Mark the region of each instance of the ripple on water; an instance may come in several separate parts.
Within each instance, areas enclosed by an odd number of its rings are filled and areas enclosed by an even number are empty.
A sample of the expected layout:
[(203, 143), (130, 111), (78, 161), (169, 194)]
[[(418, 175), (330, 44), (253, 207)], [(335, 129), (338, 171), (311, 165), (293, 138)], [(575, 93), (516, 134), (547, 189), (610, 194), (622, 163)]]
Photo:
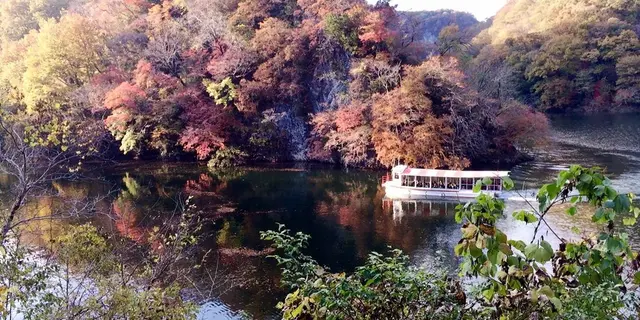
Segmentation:
[(202, 320), (214, 320), (212, 319), (221, 320), (233, 320), (248, 319), (248, 317), (241, 314), (232, 310), (224, 303), (218, 300), (212, 300), (201, 305), (198, 314), (197, 319)]

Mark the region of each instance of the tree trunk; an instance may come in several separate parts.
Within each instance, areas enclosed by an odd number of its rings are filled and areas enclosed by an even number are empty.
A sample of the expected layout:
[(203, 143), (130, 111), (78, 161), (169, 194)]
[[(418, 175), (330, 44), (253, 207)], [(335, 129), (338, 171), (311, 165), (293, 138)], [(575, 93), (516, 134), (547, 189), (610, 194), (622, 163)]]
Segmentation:
[(23, 188), (17, 197), (11, 208), (8, 216), (4, 223), (0, 240), (0, 245), (4, 245), (8, 234), (11, 229), (11, 226), (16, 214), (21, 207), (26, 196), (28, 192), (28, 188)]

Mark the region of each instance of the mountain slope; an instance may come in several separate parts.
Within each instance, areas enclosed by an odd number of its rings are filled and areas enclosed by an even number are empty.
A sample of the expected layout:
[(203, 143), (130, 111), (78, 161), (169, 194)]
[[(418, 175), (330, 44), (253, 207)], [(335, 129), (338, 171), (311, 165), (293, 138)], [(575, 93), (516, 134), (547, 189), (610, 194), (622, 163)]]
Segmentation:
[(565, 111), (573, 109), (586, 109), (596, 111), (608, 111), (625, 108), (635, 108), (640, 106), (640, 43), (638, 39), (640, 2), (633, 0), (515, 0), (509, 2), (495, 17), (492, 26), (480, 33), (474, 40), (474, 44), (480, 48), (474, 62), (475, 66), (489, 65), (491, 61), (504, 61), (516, 76), (516, 83), (505, 83), (513, 86), (518, 98), (535, 103), (541, 109), (553, 111)]

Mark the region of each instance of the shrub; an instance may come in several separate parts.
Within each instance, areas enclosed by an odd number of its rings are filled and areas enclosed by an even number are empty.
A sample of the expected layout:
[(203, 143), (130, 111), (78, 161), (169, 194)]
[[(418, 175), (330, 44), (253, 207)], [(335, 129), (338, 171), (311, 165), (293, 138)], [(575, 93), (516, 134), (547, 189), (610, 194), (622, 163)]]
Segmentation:
[(357, 268), (355, 272), (348, 276), (343, 273), (332, 273), (310, 257), (302, 253), (310, 237), (301, 233), (293, 235), (280, 224), (279, 231), (268, 231), (261, 234), (262, 238), (273, 242), (273, 247), (281, 251), (281, 255), (272, 256), (282, 268), (283, 284), (293, 290), (279, 306), (283, 311), (284, 319), (296, 319), (309, 317), (325, 319), (457, 319), (461, 316), (465, 302), (465, 295), (457, 281), (449, 281), (444, 273), (429, 273), (409, 265), (409, 258), (399, 250), (391, 250), (389, 257), (374, 253), (370, 254), (365, 265)]
[[(496, 222), (504, 214), (505, 202), (486, 195), (479, 195), (476, 202), (457, 206), (455, 219), (459, 223), (464, 222), (462, 229), (463, 237), (455, 248), (455, 254), (464, 258), (460, 268), (462, 275), (480, 278), (483, 282), (478, 300), (492, 317), (505, 317), (509, 319), (529, 319), (531, 314), (541, 317), (584, 319), (593, 317), (598, 318), (605, 311), (611, 318), (625, 319), (624, 309), (631, 310), (637, 306), (638, 299), (633, 291), (640, 279), (636, 261), (637, 253), (630, 248), (627, 234), (617, 231), (615, 227), (621, 219), (625, 225), (634, 225), (640, 213), (640, 209), (632, 205), (633, 194), (621, 194), (616, 191), (600, 169), (573, 166), (568, 170), (560, 172), (556, 181), (542, 186), (537, 195), (538, 207), (514, 212), (512, 217), (522, 222), (535, 225), (534, 234), (530, 242), (508, 239), (507, 235), (496, 227)], [(586, 201), (594, 208), (591, 220), (602, 228), (597, 235), (572, 241), (561, 238), (546, 220), (546, 215), (560, 204), (568, 204), (567, 214), (571, 216), (578, 214), (578, 202)], [(550, 234), (560, 242), (560, 247), (556, 249), (538, 233), (542, 224), (546, 225)], [(473, 191), (480, 191), (482, 184), (490, 184), (491, 178), (477, 184)], [(513, 187), (513, 182), (508, 178), (504, 180), (506, 190)], [(591, 305), (581, 309), (580, 305)], [(550, 263), (553, 270), (548, 269)]]
[(213, 157), (208, 161), (208, 168), (226, 168), (238, 166), (244, 164), (245, 159), (247, 156), (247, 154), (240, 150), (235, 148), (226, 148), (217, 150)]

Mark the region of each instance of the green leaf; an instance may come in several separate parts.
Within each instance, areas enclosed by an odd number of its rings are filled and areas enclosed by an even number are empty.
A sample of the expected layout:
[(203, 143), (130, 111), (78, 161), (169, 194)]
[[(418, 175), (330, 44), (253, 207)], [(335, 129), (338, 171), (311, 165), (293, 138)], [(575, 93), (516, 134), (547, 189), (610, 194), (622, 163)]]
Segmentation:
[(493, 297), (494, 297), (495, 293), (493, 286), (491, 286), (491, 287), (487, 289), (482, 292), (483, 296), (488, 302), (492, 301)]
[(509, 244), (517, 249), (522, 252), (524, 252), (526, 245), (523, 241), (517, 240), (509, 240), (508, 243)]
[(617, 193), (614, 189), (608, 186), (606, 187), (605, 188), (605, 192), (608, 198), (611, 199), (615, 199), (618, 194)]
[(577, 208), (575, 206), (571, 206), (571, 207), (567, 209), (567, 214), (571, 215), (569, 216), (574, 216), (577, 212)]
[(635, 217), (629, 217), (627, 218), (623, 218), (623, 224), (626, 226), (632, 226), (636, 224), (636, 222), (637, 222)]
[(475, 245), (475, 242), (471, 242), (468, 247), (469, 249), (469, 251), (472, 257), (477, 258), (483, 255), (483, 251)]
[(623, 244), (618, 238), (614, 237), (609, 237), (606, 241), (606, 246), (608, 251), (614, 253), (619, 253), (623, 248)]
[(525, 210), (520, 210), (522, 211), (517, 211), (513, 213), (513, 216), (516, 220), (525, 222), (526, 223), (534, 223), (538, 221), (538, 218), (532, 213)]
[(599, 185), (594, 188), (594, 194), (599, 197), (603, 196), (604, 194), (605, 186), (601, 185)]
[(487, 257), (490, 262), (495, 265), (498, 264), (498, 255), (499, 251), (494, 249), (491, 249), (487, 251)]
[(506, 255), (512, 255), (513, 253), (510, 246), (504, 243), (500, 243), (499, 246), (499, 251)]
[(461, 256), (466, 248), (467, 244), (468, 243), (464, 242), (459, 244), (454, 247), (454, 252), (456, 255), (457, 256)]
[(633, 277), (634, 279), (634, 284), (639, 285), (640, 285), (640, 271), (639, 271), (635, 273)]
[(456, 210), (455, 215), (454, 219), (455, 218), (456, 223), (461, 224), (463, 220), (463, 209), (457, 207)]
[(560, 189), (556, 184), (548, 184), (546, 189), (548, 194), (548, 198), (551, 199), (555, 199), (559, 193)]
[(301, 313), (303, 309), (304, 304), (300, 304), (291, 312), (291, 316), (294, 318), (297, 318)]
[(503, 244), (507, 243), (507, 239), (508, 241), (506, 234), (505, 234), (501, 231), (498, 229), (496, 229), (495, 236), (496, 241), (499, 243)]
[(604, 208), (598, 208), (592, 217), (592, 221), (595, 222), (604, 222), (605, 220), (605, 213), (606, 213)]
[(534, 257), (538, 249), (538, 245), (534, 243), (530, 243), (532, 244), (527, 245), (524, 250), (525, 257), (527, 257), (527, 259), (534, 259)]
[(548, 286), (544, 286), (538, 290), (538, 294), (543, 295), (549, 298), (555, 297), (555, 294), (552, 289)]
[(492, 179), (488, 177), (486, 177), (482, 179), (482, 183), (486, 186), (488, 186), (492, 184)]
[(540, 243), (541, 248), (543, 252), (544, 253), (538, 252), (537, 259), (535, 259), (539, 262), (544, 263), (550, 260), (554, 253), (554, 251), (552, 247), (548, 242), (543, 240)]
[(482, 189), (483, 184), (481, 180), (478, 180), (474, 185), (473, 190), (471, 190), (475, 193), (479, 193)]
[(618, 194), (614, 199), (614, 210), (619, 213), (624, 212), (629, 212), (631, 208), (631, 202), (628, 196), (629, 195), (622, 194)]
[(539, 297), (538, 290), (533, 289), (535, 290), (531, 290), (530, 294), (531, 294), (530, 298), (532, 303), (536, 304), (538, 301)]
[(508, 176), (506, 177), (502, 177), (503, 187), (504, 190), (509, 190), (513, 189), (514, 185), (514, 184), (513, 180), (509, 177)]
[(554, 297), (549, 299), (552, 304), (554, 305), (555, 309), (559, 311), (562, 310), (562, 304), (560, 299), (556, 297)]
[(540, 263), (545, 263), (549, 261), (553, 255), (553, 250), (549, 243), (545, 241), (541, 241), (539, 245), (534, 243), (530, 244), (526, 247), (524, 251), (525, 255), (528, 259), (534, 260)]

